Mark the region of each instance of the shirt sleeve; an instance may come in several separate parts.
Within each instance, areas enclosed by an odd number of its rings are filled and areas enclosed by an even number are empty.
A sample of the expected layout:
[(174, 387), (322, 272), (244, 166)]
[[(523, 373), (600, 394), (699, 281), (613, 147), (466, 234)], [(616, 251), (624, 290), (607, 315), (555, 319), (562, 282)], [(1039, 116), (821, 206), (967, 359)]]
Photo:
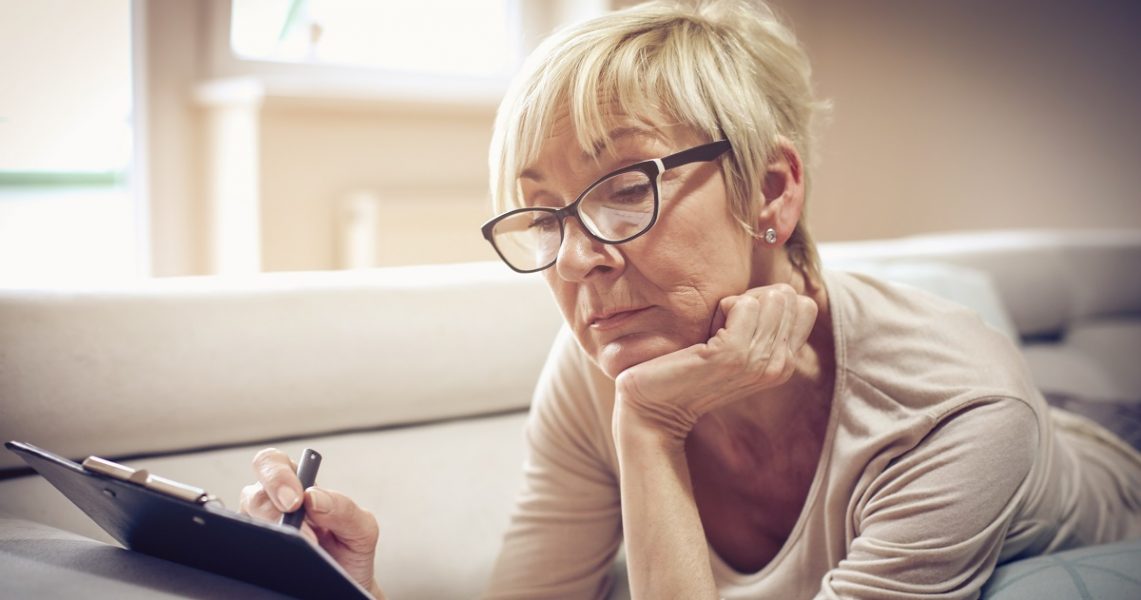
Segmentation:
[(611, 569), (621, 540), (620, 501), (615, 471), (612, 466), (609, 416), (613, 403), (613, 393), (607, 399), (605, 383), (600, 384), (593, 369), (565, 327), (556, 341), (537, 386), (525, 432), (526, 455), (523, 481), (486, 597), (496, 599), (519, 598), (600, 598), (606, 595), (611, 585)]
[(981, 401), (941, 420), (919, 445), (892, 461), (874, 480), (854, 509), (855, 537), (849, 544), (846, 557), (824, 576), (817, 600), (843, 598), (909, 599), (914, 598), (977, 599), (981, 588), (994, 570), (1005, 536), (1024, 496), (1038, 445), (1039, 429), (1033, 409), (1015, 398)]

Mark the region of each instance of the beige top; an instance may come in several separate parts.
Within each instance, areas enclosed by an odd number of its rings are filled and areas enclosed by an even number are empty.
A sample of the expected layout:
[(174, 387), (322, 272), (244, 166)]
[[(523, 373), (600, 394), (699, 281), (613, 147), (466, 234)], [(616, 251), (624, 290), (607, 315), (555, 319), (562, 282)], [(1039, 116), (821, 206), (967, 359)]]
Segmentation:
[[(770, 563), (757, 573), (737, 573), (710, 549), (711, 566), (722, 596), (729, 598), (941, 597), (974, 599), (997, 562), (1068, 548), (1141, 536), (1141, 454), (1088, 420), (1048, 408), (1033, 384), (1016, 347), (969, 310), (920, 291), (853, 274), (825, 272), (836, 346), (835, 393), (824, 447), (805, 506), (787, 541)], [(565, 330), (555, 344), (536, 390), (526, 435), (528, 450), (524, 481), (488, 595), (498, 598), (587, 598), (604, 596), (622, 536), (616, 458), (610, 423), (614, 394), (613, 382), (599, 372)]]

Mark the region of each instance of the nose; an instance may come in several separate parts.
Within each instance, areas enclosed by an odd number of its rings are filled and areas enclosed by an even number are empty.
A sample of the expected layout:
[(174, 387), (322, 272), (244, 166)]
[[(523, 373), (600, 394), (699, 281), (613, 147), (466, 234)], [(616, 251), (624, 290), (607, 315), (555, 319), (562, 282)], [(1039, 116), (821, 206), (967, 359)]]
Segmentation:
[(566, 217), (563, 224), (563, 239), (558, 252), (554, 268), (562, 279), (569, 281), (581, 281), (598, 269), (608, 270), (621, 266), (622, 256), (614, 245), (601, 243), (587, 233), (577, 215)]

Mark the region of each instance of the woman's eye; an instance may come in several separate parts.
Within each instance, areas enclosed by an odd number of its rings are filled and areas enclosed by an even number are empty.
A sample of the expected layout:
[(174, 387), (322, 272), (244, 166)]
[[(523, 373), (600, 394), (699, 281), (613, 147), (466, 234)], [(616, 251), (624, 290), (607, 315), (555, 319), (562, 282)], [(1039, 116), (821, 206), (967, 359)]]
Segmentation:
[(639, 204), (644, 203), (650, 200), (652, 196), (652, 189), (648, 182), (617, 187), (611, 190), (608, 196), (608, 201), (612, 203), (621, 204)]
[(558, 219), (552, 215), (549, 214), (537, 217), (531, 222), (530, 229), (541, 232), (549, 232), (558, 228)]
[(592, 195), (596, 195), (598, 199), (610, 202), (627, 204), (633, 202), (643, 201), (652, 195), (652, 187), (651, 182), (645, 174), (640, 172), (627, 172), (612, 177), (606, 180), (595, 189)]

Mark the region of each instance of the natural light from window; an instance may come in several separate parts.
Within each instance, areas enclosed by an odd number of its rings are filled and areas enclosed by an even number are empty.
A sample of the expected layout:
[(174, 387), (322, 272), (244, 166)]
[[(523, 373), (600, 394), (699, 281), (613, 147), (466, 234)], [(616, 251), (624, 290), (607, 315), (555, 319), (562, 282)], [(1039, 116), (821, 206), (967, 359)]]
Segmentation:
[(5, 52), (0, 53), (0, 78), (6, 91), (0, 94), (0, 284), (45, 279), (89, 279), (133, 275), (138, 273), (134, 209), (127, 179), (131, 158), (130, 0), (0, 0), (0, 38)]
[(231, 43), (235, 53), (243, 59), (350, 66), (448, 76), (494, 77), (507, 75), (515, 62), (517, 40), (511, 25), (513, 3), (502, 0), (421, 0), (414, 2), (373, 2), (358, 0), (233, 0)]

